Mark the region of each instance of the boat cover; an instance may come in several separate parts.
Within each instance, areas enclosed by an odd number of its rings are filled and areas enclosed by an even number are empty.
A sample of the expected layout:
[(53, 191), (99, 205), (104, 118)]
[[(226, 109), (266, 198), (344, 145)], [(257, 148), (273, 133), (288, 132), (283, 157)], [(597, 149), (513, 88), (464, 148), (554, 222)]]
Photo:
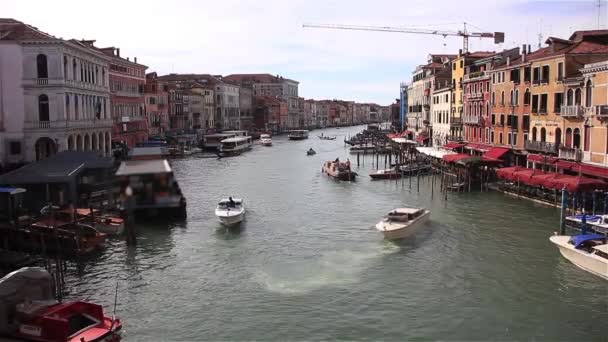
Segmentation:
[(587, 241), (596, 240), (605, 240), (606, 238), (605, 236), (597, 234), (583, 234), (579, 235), (575, 235), (570, 238), (570, 242), (575, 246), (575, 248), (579, 249), (582, 244)]
[(13, 329), (14, 322), (10, 322), (11, 318), (15, 318), (16, 305), (27, 300), (36, 301), (53, 301), (54, 299), (51, 283), (51, 276), (45, 269), (38, 267), (25, 267), (10, 273), (0, 280), (0, 334), (6, 333)]

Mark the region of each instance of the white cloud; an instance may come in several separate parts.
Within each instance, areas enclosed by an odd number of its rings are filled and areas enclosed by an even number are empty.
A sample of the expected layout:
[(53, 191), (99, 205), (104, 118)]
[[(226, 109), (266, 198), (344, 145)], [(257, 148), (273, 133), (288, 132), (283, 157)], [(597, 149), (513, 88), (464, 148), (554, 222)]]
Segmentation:
[[(593, 8), (576, 14), (548, 12), (516, 13), (510, 9), (526, 5), (525, 1), (423, 1), (377, 0), (373, 1), (281, 0), (247, 1), (230, 0), (178, 1), (125, 1), (109, 0), (102, 3), (92, 3), (70, 0), (41, 1), (25, 0), (16, 1), (4, 0), (2, 15), (24, 21), (52, 34), (66, 38), (97, 39), (99, 46), (118, 46), (123, 56), (138, 56), (139, 61), (160, 72), (205, 72), (221, 74), (240, 72), (262, 72), (279, 73), (288, 77), (297, 73), (301, 82), (301, 96), (336, 97), (383, 103), (391, 102), (398, 91), (399, 81), (410, 78), (409, 70), (424, 62), (428, 53), (456, 53), (463, 43), (459, 37), (449, 37), (352, 31), (338, 31), (301, 28), (303, 22), (393, 26), (460, 30), (464, 21), (472, 23), (469, 30), (505, 31), (506, 43), (502, 46), (495, 46), (488, 40), (471, 39), (471, 49), (496, 50), (526, 43), (536, 44), (541, 17), (544, 35), (568, 36), (571, 31), (595, 23)], [(334, 74), (351, 73), (347, 80), (327, 79)], [(386, 68), (402, 65), (388, 78)], [(358, 75), (363, 67), (366, 75)], [(353, 87), (353, 79), (361, 81)], [(370, 66), (377, 66), (377, 74)], [(591, 2), (580, 2), (583, 7)], [(321, 91), (332, 92), (325, 95)]]

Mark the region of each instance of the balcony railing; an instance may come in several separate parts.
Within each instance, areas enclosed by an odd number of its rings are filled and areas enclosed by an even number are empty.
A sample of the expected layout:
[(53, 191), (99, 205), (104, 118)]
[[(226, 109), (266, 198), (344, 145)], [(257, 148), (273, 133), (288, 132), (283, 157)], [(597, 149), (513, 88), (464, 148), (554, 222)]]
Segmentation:
[(464, 76), (464, 80), (467, 80), (479, 78), (485, 76), (485, 71), (475, 71), (477, 72), (472, 72)]
[(38, 78), (37, 81), (37, 85), (48, 85), (48, 78)]
[(564, 159), (576, 161), (581, 161), (583, 157), (583, 155), (582, 151), (578, 148), (571, 148), (563, 146), (562, 145), (559, 149), (559, 157), (560, 159)]
[(25, 129), (33, 130), (40, 129), (51, 129), (64, 130), (67, 128), (104, 128), (111, 127), (113, 123), (113, 119), (82, 119), (80, 120), (66, 120), (44, 121), (25, 121), (24, 126)]
[(475, 115), (463, 115), (462, 120), (463, 123), (469, 125), (478, 125), (482, 124), (482, 120), (481, 116)]
[(564, 117), (577, 118), (582, 118), (584, 115), (584, 108), (580, 105), (567, 105), (561, 107), (561, 112), (560, 116)]
[(470, 93), (469, 95), (468, 93), (468, 98), (471, 99), (479, 99), (483, 97), (483, 94), (481, 93)]
[(462, 119), (459, 117), (450, 117), (450, 125), (453, 126), (458, 126), (462, 125)]
[(598, 116), (607, 117), (608, 115), (608, 105), (598, 105), (597, 107), (596, 105), (596, 110), (595, 114)]
[(524, 142), (524, 146), (526, 150), (547, 153), (558, 154), (558, 145), (554, 144), (555, 143), (542, 142), (527, 140)]
[(50, 128), (50, 121), (39, 121), (38, 124), (38, 128), (42, 129), (46, 129)]
[(449, 141), (460, 142), (464, 141), (463, 137), (459, 136), (449, 135), (445, 138)]

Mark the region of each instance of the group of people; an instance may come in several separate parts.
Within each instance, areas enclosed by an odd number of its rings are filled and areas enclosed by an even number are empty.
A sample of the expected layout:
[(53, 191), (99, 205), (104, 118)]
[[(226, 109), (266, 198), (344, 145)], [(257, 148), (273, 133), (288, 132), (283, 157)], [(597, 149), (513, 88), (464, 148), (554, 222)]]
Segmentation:
[[(349, 158), (346, 159), (348, 160), (344, 163), (343, 163), (346, 168), (350, 171), (351, 167), (351, 163)], [(338, 165), (340, 165), (340, 161), (339, 158), (336, 158), (334, 162)]]

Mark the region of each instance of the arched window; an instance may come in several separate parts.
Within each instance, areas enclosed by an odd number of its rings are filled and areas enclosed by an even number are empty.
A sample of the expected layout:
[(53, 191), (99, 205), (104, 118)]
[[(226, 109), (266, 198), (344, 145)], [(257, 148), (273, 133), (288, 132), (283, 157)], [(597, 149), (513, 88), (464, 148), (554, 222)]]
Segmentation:
[(540, 141), (542, 142), (546, 142), (546, 131), (545, 127), (541, 127), (540, 134)]
[(524, 96), (524, 105), (530, 105), (530, 91), (528, 87), (525, 91)]
[(95, 68), (95, 75), (94, 79), (96, 84), (100, 83), (99, 80), (99, 70), (97, 66)]
[(483, 103), (480, 102), (479, 105), (479, 115), (482, 116), (483, 116)]
[(558, 148), (561, 144), (561, 137), (562, 133), (560, 128), (558, 126), (555, 131), (555, 144)]
[(43, 94), (38, 97), (39, 116), (39, 121), (44, 121), (48, 122), (49, 120), (49, 103), (48, 96), (44, 94)]
[(570, 89), (567, 91), (567, 95), (566, 104), (569, 106), (573, 105), (573, 91), (574, 90)]
[(512, 89), (510, 92), (510, 105), (515, 105), (514, 92)]
[(580, 130), (579, 128), (575, 128), (573, 132), (573, 148), (580, 148), (581, 138), (580, 134)]
[(537, 139), (537, 128), (535, 127), (533, 127), (532, 132), (532, 141), (536, 141)]
[(39, 54), (36, 59), (37, 63), (37, 77), (40, 78), (48, 78), (48, 72), (47, 59), (46, 55), (43, 54)]
[(571, 128), (567, 128), (566, 130), (565, 137), (565, 146), (571, 148), (572, 146), (572, 130)]
[(81, 62), (80, 67), (80, 82), (84, 82), (85, 80), (84, 68)]
[(503, 105), (504, 107), (505, 103), (505, 92), (503, 91), (501, 92), (500, 105)]
[(586, 97), (585, 104), (586, 107), (591, 107), (592, 105), (592, 84), (591, 80), (588, 80), (586, 84), (585, 90), (586, 94), (585, 92)]
[(82, 137), (80, 134), (78, 134), (76, 140), (76, 150), (78, 151), (82, 151), (83, 148)]
[(67, 79), (68, 75), (68, 61), (67, 56), (64, 56), (63, 59), (63, 69), (64, 79)]
[(495, 105), (496, 104), (495, 99), (496, 95), (495, 92), (492, 92), (492, 96), (491, 101), (492, 105)]
[(84, 145), (83, 150), (85, 151), (89, 151), (90, 149), (90, 136), (87, 134), (85, 134), (84, 139)]
[(516, 103), (514, 103), (517, 107), (519, 104), (519, 91), (517, 88), (515, 91), (515, 97), (514, 102)]
[(74, 150), (74, 139), (72, 135), (71, 134), (68, 138), (68, 150), (70, 151)]
[(575, 105), (581, 105), (581, 99), (582, 95), (581, 94), (582, 92), (580, 88), (577, 88), (575, 91)]

